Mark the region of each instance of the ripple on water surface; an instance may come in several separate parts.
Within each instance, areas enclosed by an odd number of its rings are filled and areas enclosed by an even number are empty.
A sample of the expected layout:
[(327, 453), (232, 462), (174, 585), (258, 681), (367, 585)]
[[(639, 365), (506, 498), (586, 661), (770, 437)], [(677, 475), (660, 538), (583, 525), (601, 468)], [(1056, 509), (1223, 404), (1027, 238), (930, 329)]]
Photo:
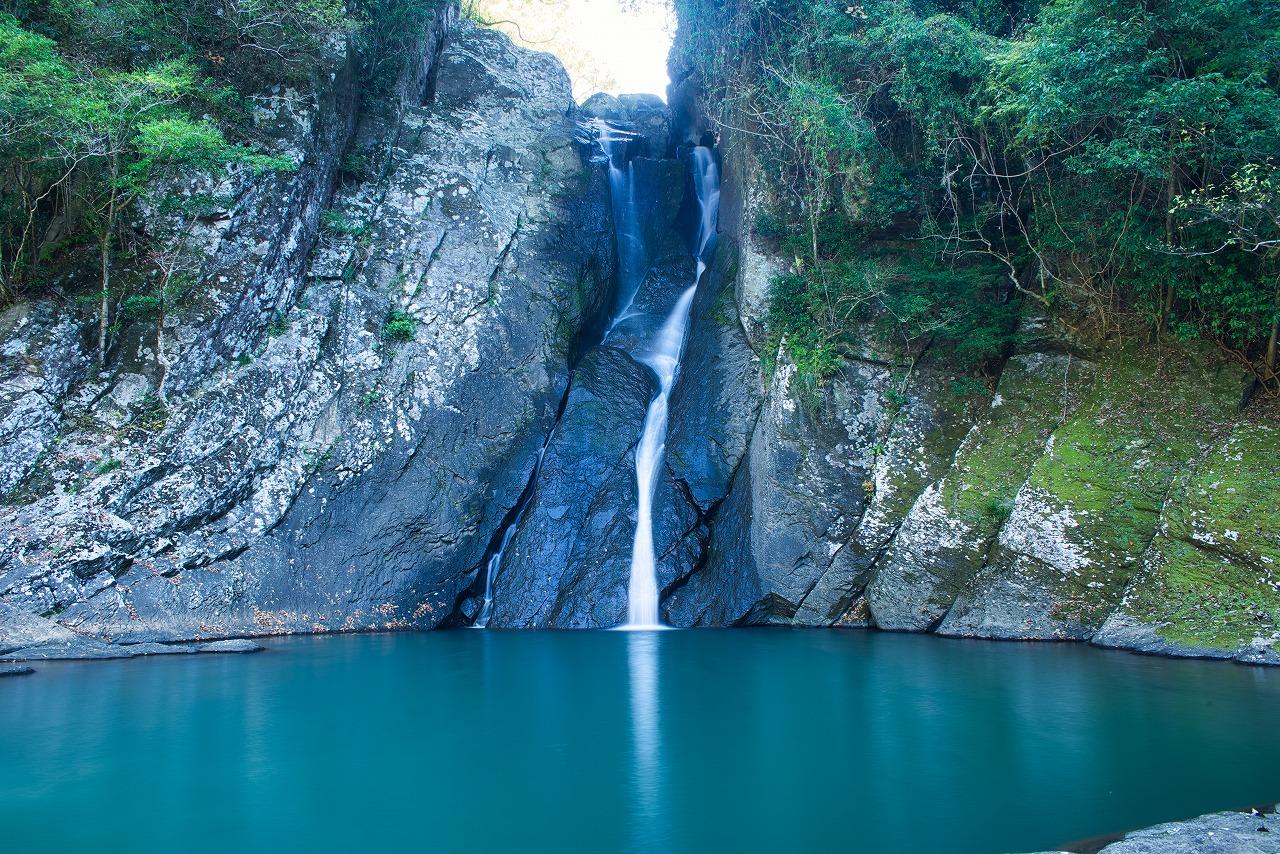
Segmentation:
[(38, 675), (0, 684), (0, 799), (5, 850), (179, 851), (404, 850), (422, 851), (880, 851), (979, 852), (1046, 849), (1067, 841), (1280, 797), (1280, 672), (1221, 663), (1155, 659), (1066, 645), (1002, 644), (856, 632), (711, 630), (688, 632), (478, 632), (303, 638), (275, 641), (263, 655), (40, 665)]

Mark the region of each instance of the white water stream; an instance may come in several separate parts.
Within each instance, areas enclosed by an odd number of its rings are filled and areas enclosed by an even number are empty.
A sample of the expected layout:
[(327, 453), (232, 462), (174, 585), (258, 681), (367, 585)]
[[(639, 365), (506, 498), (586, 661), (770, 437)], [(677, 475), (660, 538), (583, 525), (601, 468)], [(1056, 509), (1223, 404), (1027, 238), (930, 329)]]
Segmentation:
[[(658, 473), (662, 464), (669, 419), (669, 399), (677, 377), (693, 300), (714, 246), (720, 190), (719, 172), (711, 149), (697, 146), (692, 153), (695, 189), (700, 215), (696, 244), (696, 272), (692, 284), (683, 291), (658, 331), (632, 354), (654, 372), (658, 381), (658, 392), (648, 406), (636, 452), (637, 504), (637, 526), (633, 545), (628, 591), (628, 617), (623, 629), (661, 629), (652, 508)], [(625, 150), (636, 135), (597, 119), (591, 126), (607, 162), (618, 254), (618, 302), (603, 339), (607, 340), (620, 323), (637, 314), (632, 310), (636, 297), (649, 273), (649, 263), (638, 208), (635, 172)], [(501, 568), (502, 558), (519, 526), (529, 494), (524, 495), (486, 566), (484, 598), (473, 627), (487, 628), (493, 609), (494, 581)], [(549, 436), (539, 455), (530, 483), (536, 482), (550, 440)]]
[(720, 190), (718, 170), (711, 149), (698, 147), (693, 150), (694, 181), (700, 213), (696, 258), (696, 272), (693, 284), (683, 292), (664, 324), (639, 359), (655, 372), (659, 382), (658, 392), (648, 407), (635, 457), (637, 484), (637, 526), (633, 545), (628, 594), (628, 615), (625, 627), (639, 629), (660, 627), (657, 571), (654, 547), (652, 506), (658, 473), (663, 459), (667, 432), (669, 399), (678, 371), (692, 303), (699, 282), (706, 269), (715, 234)]

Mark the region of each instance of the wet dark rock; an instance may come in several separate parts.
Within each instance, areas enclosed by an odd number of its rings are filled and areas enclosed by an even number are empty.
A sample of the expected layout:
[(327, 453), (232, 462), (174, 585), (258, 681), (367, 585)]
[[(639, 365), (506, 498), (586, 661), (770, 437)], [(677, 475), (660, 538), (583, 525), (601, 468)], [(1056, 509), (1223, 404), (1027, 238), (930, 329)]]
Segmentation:
[(35, 674), (35, 669), (29, 666), (15, 665), (0, 665), (0, 677), (8, 677)]
[(660, 97), (650, 94), (627, 94), (616, 96), (605, 93), (597, 93), (586, 100), (578, 109), (584, 117), (600, 118), (617, 126), (637, 133), (641, 137), (632, 153), (656, 159), (666, 157), (670, 148), (670, 128), (669, 111), (666, 104)]
[[(676, 625), (719, 625), (739, 623), (790, 623), (829, 571), (848, 576), (851, 570), (844, 551), (868, 503), (864, 486), (873, 465), (871, 450), (875, 443), (880, 387), (888, 377), (881, 369), (855, 364), (819, 393), (820, 399), (803, 404), (796, 400), (795, 367), (782, 357), (752, 435), (749, 452), (716, 516), (706, 565), (670, 597), (666, 612)], [(845, 595), (823, 592), (832, 601), (820, 618), (830, 624), (841, 614), (853, 582), (847, 577)]]
[(706, 513), (727, 494), (732, 477), (745, 456), (763, 395), (760, 365), (743, 332), (733, 294), (733, 281), (719, 264), (710, 270), (695, 300), (679, 380), (671, 396), (671, 425), (667, 445), (666, 465), (672, 477), (681, 482), (700, 512)]
[(490, 626), (525, 626), (593, 627), (618, 625), (625, 614), (631, 550), (635, 527), (635, 491), (634, 452), (646, 408), (657, 388), (651, 372), (620, 349), (604, 346), (591, 351), (576, 368), (564, 413), (544, 457), (540, 476), (516, 534), (509, 545), (494, 584), (494, 606)]

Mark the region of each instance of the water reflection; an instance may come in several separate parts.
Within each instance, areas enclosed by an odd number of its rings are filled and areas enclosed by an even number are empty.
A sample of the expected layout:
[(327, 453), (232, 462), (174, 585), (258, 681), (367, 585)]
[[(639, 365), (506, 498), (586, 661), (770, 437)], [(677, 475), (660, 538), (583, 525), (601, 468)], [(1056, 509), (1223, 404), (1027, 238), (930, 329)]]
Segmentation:
[(661, 752), (658, 663), (660, 636), (658, 631), (626, 631), (632, 744), (632, 769), (631, 780), (634, 792), (631, 809), (634, 825), (634, 851), (659, 851), (662, 832), (661, 798), (662, 794), (660, 762)]

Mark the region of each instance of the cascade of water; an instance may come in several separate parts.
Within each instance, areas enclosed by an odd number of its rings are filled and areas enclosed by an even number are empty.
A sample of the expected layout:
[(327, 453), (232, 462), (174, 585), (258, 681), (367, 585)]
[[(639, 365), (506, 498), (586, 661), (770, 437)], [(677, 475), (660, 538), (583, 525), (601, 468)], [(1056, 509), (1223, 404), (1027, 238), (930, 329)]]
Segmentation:
[(695, 188), (700, 212), (699, 229), (696, 242), (696, 273), (694, 282), (682, 295), (641, 360), (655, 372), (659, 382), (659, 388), (646, 413), (640, 441), (635, 453), (637, 486), (637, 525), (633, 547), (628, 594), (627, 628), (653, 628), (659, 626), (659, 595), (653, 537), (652, 505), (658, 472), (663, 458), (668, 424), (668, 403), (678, 370), (693, 299), (714, 246), (719, 198), (719, 177), (713, 153), (708, 148), (699, 146), (693, 152)]
[(599, 118), (590, 123), (607, 164), (615, 229), (618, 263), (618, 294), (616, 306), (605, 334), (606, 339), (620, 322), (630, 316), (630, 309), (648, 271), (647, 255), (639, 217), (634, 166), (627, 156), (628, 144), (636, 138), (636, 134), (616, 127)]

